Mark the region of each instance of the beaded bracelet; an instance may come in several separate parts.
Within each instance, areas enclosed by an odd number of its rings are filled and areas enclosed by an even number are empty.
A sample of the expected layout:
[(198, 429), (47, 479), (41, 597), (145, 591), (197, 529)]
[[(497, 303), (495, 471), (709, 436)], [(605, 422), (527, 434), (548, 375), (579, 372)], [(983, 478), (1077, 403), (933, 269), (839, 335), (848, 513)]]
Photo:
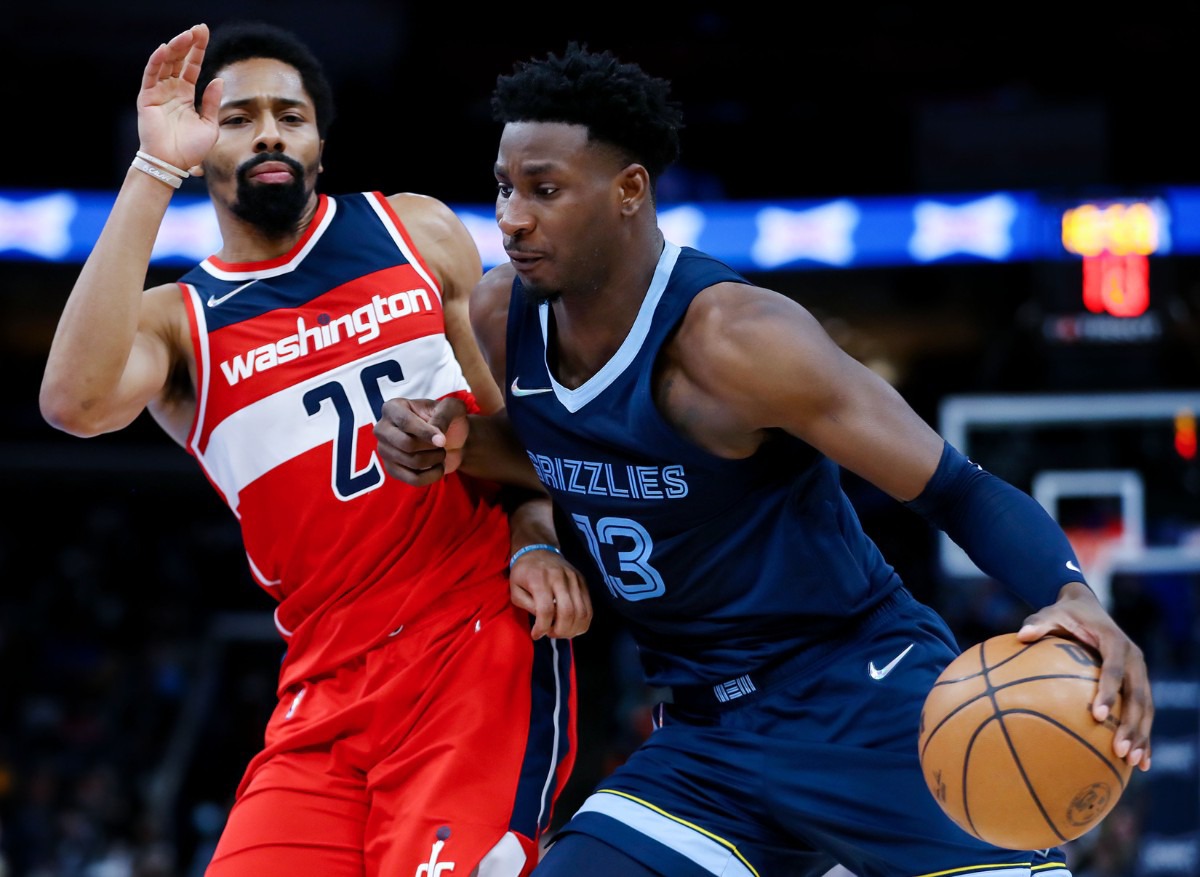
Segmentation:
[(520, 557), (529, 552), (537, 550), (543, 550), (552, 552), (561, 556), (561, 552), (556, 546), (544, 543), (534, 543), (523, 547), (514, 552), (509, 561), (509, 568), (511, 569), (513, 565)]

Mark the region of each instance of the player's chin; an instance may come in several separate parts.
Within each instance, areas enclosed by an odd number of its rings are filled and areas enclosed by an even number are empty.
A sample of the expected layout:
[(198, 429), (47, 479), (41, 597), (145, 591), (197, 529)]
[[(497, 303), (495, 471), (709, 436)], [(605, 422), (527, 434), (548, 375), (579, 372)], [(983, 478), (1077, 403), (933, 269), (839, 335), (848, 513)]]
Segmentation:
[(556, 301), (561, 293), (561, 287), (551, 275), (548, 268), (543, 267), (539, 269), (526, 271), (518, 269), (517, 274), (521, 281), (524, 298), (527, 303), (533, 305)]

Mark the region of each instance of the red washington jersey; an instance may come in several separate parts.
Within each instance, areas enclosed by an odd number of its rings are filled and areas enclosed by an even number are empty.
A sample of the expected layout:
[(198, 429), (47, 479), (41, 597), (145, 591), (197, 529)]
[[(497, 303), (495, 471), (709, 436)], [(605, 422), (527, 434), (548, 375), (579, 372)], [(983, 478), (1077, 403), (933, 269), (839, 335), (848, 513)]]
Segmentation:
[(453, 474), (426, 488), (414, 488), (386, 475), (377, 454), (373, 428), (386, 398), (434, 398), (458, 394), (473, 412), (479, 410), (446, 336), (440, 289), (384, 195), (374, 192), (321, 198), (311, 226), (290, 252), (269, 261), (234, 265), (211, 256), (181, 278), (197, 366), (197, 409), (186, 446), (239, 520), (252, 574), (277, 601), (275, 624), (288, 644), (278, 689), (331, 670), (382, 643), (402, 627), (417, 624), (435, 602), (440, 615), (449, 600), (478, 601), (481, 589), (503, 588), (510, 533), (493, 484)]

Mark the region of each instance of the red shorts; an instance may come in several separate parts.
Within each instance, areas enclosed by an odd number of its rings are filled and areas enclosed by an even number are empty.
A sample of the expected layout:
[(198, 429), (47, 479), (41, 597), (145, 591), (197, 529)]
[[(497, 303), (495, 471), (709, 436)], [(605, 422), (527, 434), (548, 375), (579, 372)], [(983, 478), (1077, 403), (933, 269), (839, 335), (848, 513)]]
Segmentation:
[(400, 630), (390, 642), (328, 675), (294, 688), (280, 701), (267, 726), (264, 748), (248, 766), (206, 877), (320, 875), (324, 877), (466, 877), (478, 866), (480, 877), (515, 877), (528, 874), (536, 864), (538, 839), (550, 823), (553, 803), (567, 781), (575, 759), (575, 683), (570, 640), (531, 639), (528, 613), (510, 605), (505, 587), (503, 602), (473, 611), (446, 612)]

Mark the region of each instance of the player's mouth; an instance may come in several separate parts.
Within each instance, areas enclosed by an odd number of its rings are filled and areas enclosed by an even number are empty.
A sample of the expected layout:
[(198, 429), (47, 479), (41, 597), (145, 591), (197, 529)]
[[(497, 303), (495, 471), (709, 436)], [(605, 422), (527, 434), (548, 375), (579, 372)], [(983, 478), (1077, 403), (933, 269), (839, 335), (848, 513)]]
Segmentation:
[(294, 179), (292, 170), (286, 163), (275, 161), (269, 161), (258, 165), (247, 171), (246, 178), (258, 183), (269, 184), (289, 184)]
[(506, 253), (513, 264), (518, 270), (530, 268), (543, 258), (541, 254), (515, 249), (506, 249)]

